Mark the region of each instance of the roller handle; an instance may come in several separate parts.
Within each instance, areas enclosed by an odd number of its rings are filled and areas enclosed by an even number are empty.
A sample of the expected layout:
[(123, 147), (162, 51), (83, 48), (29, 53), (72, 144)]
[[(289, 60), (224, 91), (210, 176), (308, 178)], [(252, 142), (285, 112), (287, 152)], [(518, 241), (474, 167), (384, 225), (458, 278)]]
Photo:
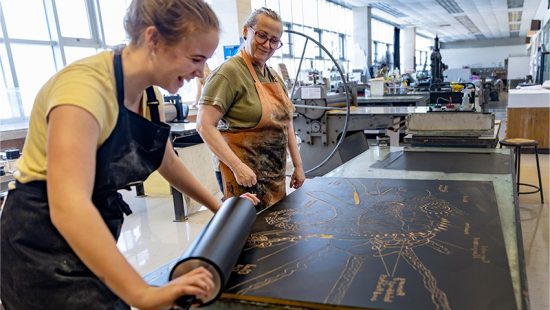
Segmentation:
[(188, 310), (197, 300), (195, 296), (186, 295), (179, 297), (175, 302), (175, 306), (170, 309), (172, 310)]

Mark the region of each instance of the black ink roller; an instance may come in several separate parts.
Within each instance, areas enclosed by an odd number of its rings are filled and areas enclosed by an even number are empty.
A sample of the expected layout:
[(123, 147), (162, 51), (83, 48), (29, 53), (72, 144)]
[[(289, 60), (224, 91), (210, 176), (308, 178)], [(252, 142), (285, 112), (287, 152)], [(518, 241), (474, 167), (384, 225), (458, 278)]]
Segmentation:
[[(205, 300), (201, 306), (205, 306), (212, 303), (220, 296), (234, 266), (244, 246), (256, 217), (256, 210), (252, 202), (247, 199), (236, 197), (231, 197), (224, 202), (220, 208), (171, 270), (169, 279), (171, 280), (183, 275), (196, 268), (202, 266), (212, 273), (215, 286), (213, 296), (210, 300)], [(195, 296), (182, 296), (176, 302), (176, 309), (187, 309), (196, 301)]]

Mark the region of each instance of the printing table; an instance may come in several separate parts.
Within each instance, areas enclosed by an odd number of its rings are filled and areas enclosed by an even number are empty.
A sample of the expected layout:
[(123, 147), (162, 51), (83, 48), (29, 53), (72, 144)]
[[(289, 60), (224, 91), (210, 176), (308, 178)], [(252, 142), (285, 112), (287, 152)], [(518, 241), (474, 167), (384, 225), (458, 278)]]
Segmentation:
[[(370, 178), (382, 179), (387, 178), (417, 179), (422, 180), (453, 180), (476, 181), (491, 181), (494, 187), (502, 226), (515, 297), (518, 309), (528, 309), (528, 292), (525, 271), (521, 228), (519, 220), (519, 206), (515, 189), (513, 172), (511, 167), (503, 167), (502, 163), (492, 160), (493, 155), (499, 156), (504, 154), (512, 163), (512, 156), (509, 150), (505, 149), (449, 148), (434, 148), (372, 147), (372, 148), (343, 165), (326, 174), (327, 177)], [(420, 158), (424, 157), (425, 161), (419, 165), (447, 167), (451, 171), (415, 171), (411, 169), (387, 169), (370, 167), (376, 162), (403, 151), (408, 152), (415, 152)], [(509, 173), (491, 173), (492, 168), (497, 169), (507, 169)], [(488, 170), (481, 173), (475, 171), (477, 167)], [(484, 153), (486, 156), (486, 160), (481, 159)], [(474, 157), (477, 162), (472, 164)]]
[[(455, 182), (491, 182), (494, 189), (510, 274), (515, 304), (508, 304), (507, 308), (528, 309), (528, 293), (526, 281), (522, 241), (517, 196), (513, 182), (512, 155), (508, 149), (450, 148), (414, 148), (392, 147), (374, 147), (370, 149), (328, 173), (323, 178), (376, 179), (381, 180), (385, 179), (422, 180), (437, 180)], [(252, 298), (241, 298), (233, 294), (223, 295), (220, 300), (206, 308), (213, 309), (261, 309), (278, 305), (267, 300), (256, 301)], [(176, 262), (170, 262), (144, 278), (150, 283), (159, 284), (165, 282), (171, 267)], [(290, 301), (283, 306), (287, 308), (310, 308), (311, 304)], [(312, 308), (322, 309), (334, 308), (333, 305), (318, 304)]]

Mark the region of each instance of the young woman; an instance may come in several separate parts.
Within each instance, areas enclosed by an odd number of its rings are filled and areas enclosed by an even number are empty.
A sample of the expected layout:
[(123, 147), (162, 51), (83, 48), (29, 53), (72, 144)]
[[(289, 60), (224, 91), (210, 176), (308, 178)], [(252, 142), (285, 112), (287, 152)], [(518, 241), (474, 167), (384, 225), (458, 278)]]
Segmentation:
[[(219, 23), (211, 8), (201, 0), (134, 0), (129, 7), (125, 20), (125, 28), (132, 42), (126, 47), (101, 53), (69, 65), (51, 78), (38, 93), (32, 110), (28, 134), (21, 158), (17, 161), (16, 185), (9, 191), (1, 218), (1, 300), (5, 309), (130, 309), (129, 305), (142, 309), (159, 309), (171, 307), (180, 295), (194, 295), (203, 300), (213, 292), (212, 275), (201, 267), (161, 287), (150, 287), (125, 259), (116, 246), (124, 215), (132, 212), (117, 191), (131, 183), (142, 181), (156, 168), (174, 186), (215, 212), (220, 204), (190, 173), (176, 156), (168, 139), (170, 127), (160, 122), (157, 98), (162, 98), (149, 86), (157, 85), (174, 94), (186, 80), (202, 76), (205, 61), (212, 55), (218, 43)], [(150, 113), (144, 108), (144, 102), (148, 102)], [(150, 114), (152, 121), (143, 118)], [(256, 197), (245, 195), (255, 202)]]

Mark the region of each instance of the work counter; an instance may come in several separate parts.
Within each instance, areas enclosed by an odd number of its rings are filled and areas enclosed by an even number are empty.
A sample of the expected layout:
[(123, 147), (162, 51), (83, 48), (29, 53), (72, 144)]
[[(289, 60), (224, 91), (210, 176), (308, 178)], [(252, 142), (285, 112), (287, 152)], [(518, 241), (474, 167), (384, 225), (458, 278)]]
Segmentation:
[(506, 138), (523, 138), (538, 140), (540, 149), (550, 149), (550, 90), (542, 88), (540, 89), (510, 89), (508, 96), (507, 121)]

